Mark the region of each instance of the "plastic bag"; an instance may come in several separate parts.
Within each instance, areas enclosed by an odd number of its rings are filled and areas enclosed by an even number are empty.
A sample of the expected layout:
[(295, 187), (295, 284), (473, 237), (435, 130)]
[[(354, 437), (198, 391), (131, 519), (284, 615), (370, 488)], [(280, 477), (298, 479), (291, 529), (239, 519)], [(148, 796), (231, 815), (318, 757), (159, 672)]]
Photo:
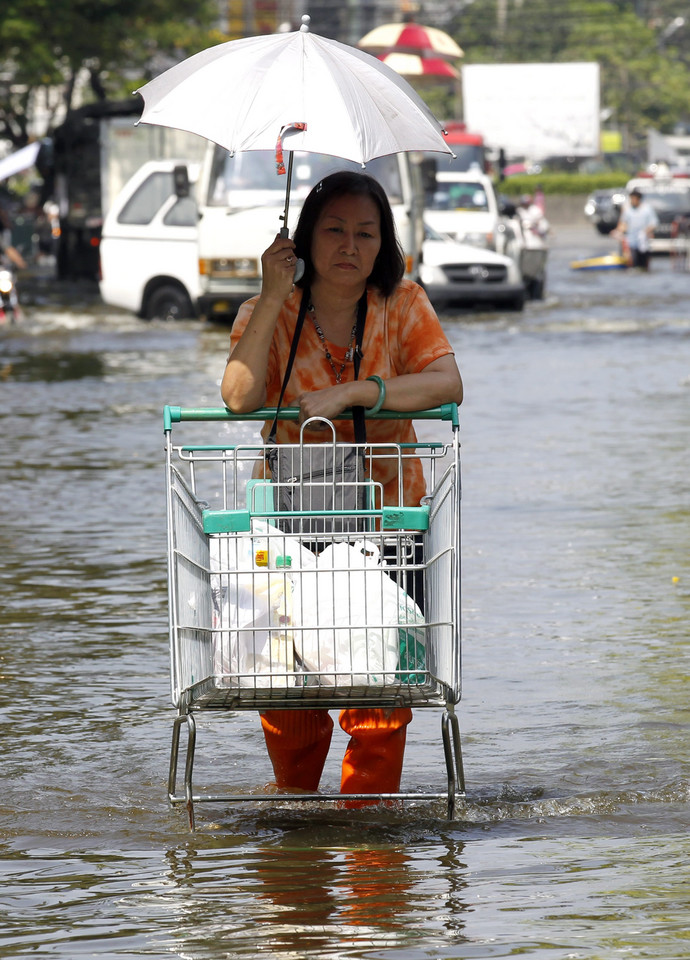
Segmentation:
[[(295, 577), (290, 566), (278, 567), (279, 557), (290, 557), (293, 565), (303, 569), (315, 565), (316, 559), (311, 552), (302, 548), (298, 541), (280, 534), (276, 528), (260, 520), (253, 520), (252, 536), (233, 536), (211, 537), (210, 544), (211, 585), (213, 608), (212, 625), (214, 629), (214, 674), (239, 678), (240, 685), (251, 687), (288, 686), (298, 683), (295, 675), (293, 626), (295, 602), (300, 603), (299, 577)], [(257, 555), (265, 554), (266, 566), (257, 565)]]
[(368, 541), (359, 541), (355, 544), (339, 543), (327, 547), (319, 557), (315, 570), (303, 573), (301, 607), (295, 610), (295, 619), (303, 628), (295, 631), (295, 651), (304, 668), (318, 675), (313, 681), (326, 685), (350, 685), (355, 686), (399, 682), (401, 627), (405, 634), (406, 654), (405, 668), (409, 670), (409, 647), (414, 644), (415, 670), (423, 660), (424, 618), (412, 600), (387, 573), (376, 545)]

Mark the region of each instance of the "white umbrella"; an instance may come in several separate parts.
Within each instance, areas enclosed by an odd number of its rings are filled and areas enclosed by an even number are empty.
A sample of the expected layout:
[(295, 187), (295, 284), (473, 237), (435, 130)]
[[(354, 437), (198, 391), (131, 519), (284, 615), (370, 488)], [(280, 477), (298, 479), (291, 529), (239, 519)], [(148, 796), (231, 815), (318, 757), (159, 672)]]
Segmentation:
[(443, 128), (410, 85), (400, 75), (366, 52), (308, 32), (309, 17), (303, 17), (300, 31), (235, 40), (205, 50), (176, 65), (138, 90), (145, 104), (140, 121), (186, 130), (206, 138), (234, 153), (239, 151), (275, 149), (279, 158), (283, 137), (289, 136), (290, 163), (288, 173), (284, 222), (286, 226), (293, 150), (326, 154), (365, 164), (376, 157), (407, 151), (435, 151), (453, 155), (442, 135)]

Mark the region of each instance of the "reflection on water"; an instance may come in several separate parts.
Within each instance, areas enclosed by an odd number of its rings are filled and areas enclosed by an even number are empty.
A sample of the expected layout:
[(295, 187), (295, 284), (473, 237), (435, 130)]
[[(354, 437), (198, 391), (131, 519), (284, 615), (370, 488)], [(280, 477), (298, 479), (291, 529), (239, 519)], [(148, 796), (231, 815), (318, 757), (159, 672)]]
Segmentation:
[[(495, 958), (523, 954), (540, 958), (640, 956), (668, 960), (687, 956), (689, 802), (687, 622), (690, 615), (687, 457), (690, 378), (687, 278), (655, 260), (651, 275), (574, 274), (567, 264), (605, 241), (574, 232), (557, 237), (546, 301), (528, 305), (524, 315), (477, 314), (445, 319), (464, 374), (467, 399), (462, 411), (464, 694), (460, 715), (469, 796), (451, 825), (438, 801), (379, 811), (314, 810), (311, 805), (199, 805), (197, 835), (189, 835), (183, 810), (168, 810), (165, 797), (173, 712), (169, 704), (161, 409), (165, 403), (216, 406), (228, 331), (187, 325), (147, 325), (83, 299), (75, 307), (38, 300), (28, 307), (25, 326), (4, 332), (0, 345), (0, 459), (4, 495), (0, 503), (0, 714), (4, 727), (0, 807), (4, 924), (0, 937), (1, 957), (224, 958)], [(222, 785), (241, 792), (261, 791), (271, 775), (254, 714), (199, 718), (198, 785)], [(444, 780), (439, 714), (418, 709), (409, 733), (403, 784), (413, 790), (436, 789)], [(340, 746), (334, 743), (323, 779), (326, 790), (338, 785)]]
[[(256, 952), (285, 957), (310, 955), (332, 958), (353, 956), (363, 949), (416, 949), (415, 917), (426, 926), (429, 939), (439, 946), (461, 943), (466, 903), (462, 900), (465, 865), (461, 862), (462, 844), (449, 838), (447, 844), (430, 843), (401, 824), (396, 832), (365, 824), (331, 823), (319, 817), (308, 827), (296, 820), (271, 823), (272, 837), (257, 841), (243, 857), (239, 874), (230, 880), (225, 869), (227, 838), (217, 847), (196, 848), (190, 843), (167, 853), (171, 879), (184, 890), (185, 909), (174, 932), (182, 954), (197, 958), (214, 957), (218, 942), (231, 943), (237, 954)], [(212, 907), (220, 901), (224, 905), (221, 912)]]

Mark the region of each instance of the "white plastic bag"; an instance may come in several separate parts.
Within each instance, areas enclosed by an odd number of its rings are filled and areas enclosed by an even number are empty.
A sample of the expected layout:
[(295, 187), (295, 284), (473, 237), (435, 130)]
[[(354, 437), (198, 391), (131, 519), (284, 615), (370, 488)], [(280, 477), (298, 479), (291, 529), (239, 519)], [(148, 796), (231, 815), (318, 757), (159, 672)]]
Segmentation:
[[(253, 520), (252, 535), (210, 537), (210, 559), (214, 638), (214, 674), (237, 678), (240, 685), (251, 687), (287, 686), (297, 682), (294, 672), (293, 626), (295, 590), (299, 601), (299, 577), (294, 575), (293, 570), (315, 565), (315, 557), (295, 540), (284, 535), (263, 521)], [(264, 551), (269, 561), (265, 567), (256, 564), (257, 553)], [(277, 567), (278, 556), (290, 557), (293, 566)]]
[[(295, 619), (304, 629), (295, 631), (295, 650), (305, 670), (319, 674), (315, 681), (325, 685), (356, 686), (395, 682), (399, 656), (399, 625), (401, 613), (412, 601), (386, 572), (377, 546), (369, 541), (359, 541), (355, 544), (337, 543), (327, 547), (319, 557), (315, 570), (303, 572), (300, 605), (295, 604)], [(408, 615), (403, 613), (403, 624)]]

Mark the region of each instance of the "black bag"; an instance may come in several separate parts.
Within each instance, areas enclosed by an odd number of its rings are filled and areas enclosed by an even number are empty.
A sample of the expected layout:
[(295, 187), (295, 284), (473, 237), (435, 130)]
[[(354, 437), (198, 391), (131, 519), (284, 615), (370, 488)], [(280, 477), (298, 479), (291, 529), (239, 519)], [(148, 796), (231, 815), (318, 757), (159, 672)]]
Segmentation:
[[(274, 509), (282, 511), (314, 511), (323, 514), (333, 510), (352, 511), (365, 509), (368, 504), (369, 486), (366, 482), (365, 456), (362, 448), (339, 446), (334, 442), (312, 445), (285, 446), (275, 443), (278, 415), (295, 356), (310, 293), (305, 288), (303, 295), (275, 417), (267, 441), (266, 460), (272, 474), (274, 499)], [(285, 532), (293, 534), (341, 533), (360, 532), (368, 528), (368, 519), (364, 517), (320, 517), (288, 518), (279, 520), (279, 527)], [(358, 310), (354, 359), (355, 379), (358, 375), (361, 356), (361, 347), (367, 305), (365, 292), (358, 306)], [(362, 444), (367, 440), (363, 407), (354, 407), (355, 443)]]

